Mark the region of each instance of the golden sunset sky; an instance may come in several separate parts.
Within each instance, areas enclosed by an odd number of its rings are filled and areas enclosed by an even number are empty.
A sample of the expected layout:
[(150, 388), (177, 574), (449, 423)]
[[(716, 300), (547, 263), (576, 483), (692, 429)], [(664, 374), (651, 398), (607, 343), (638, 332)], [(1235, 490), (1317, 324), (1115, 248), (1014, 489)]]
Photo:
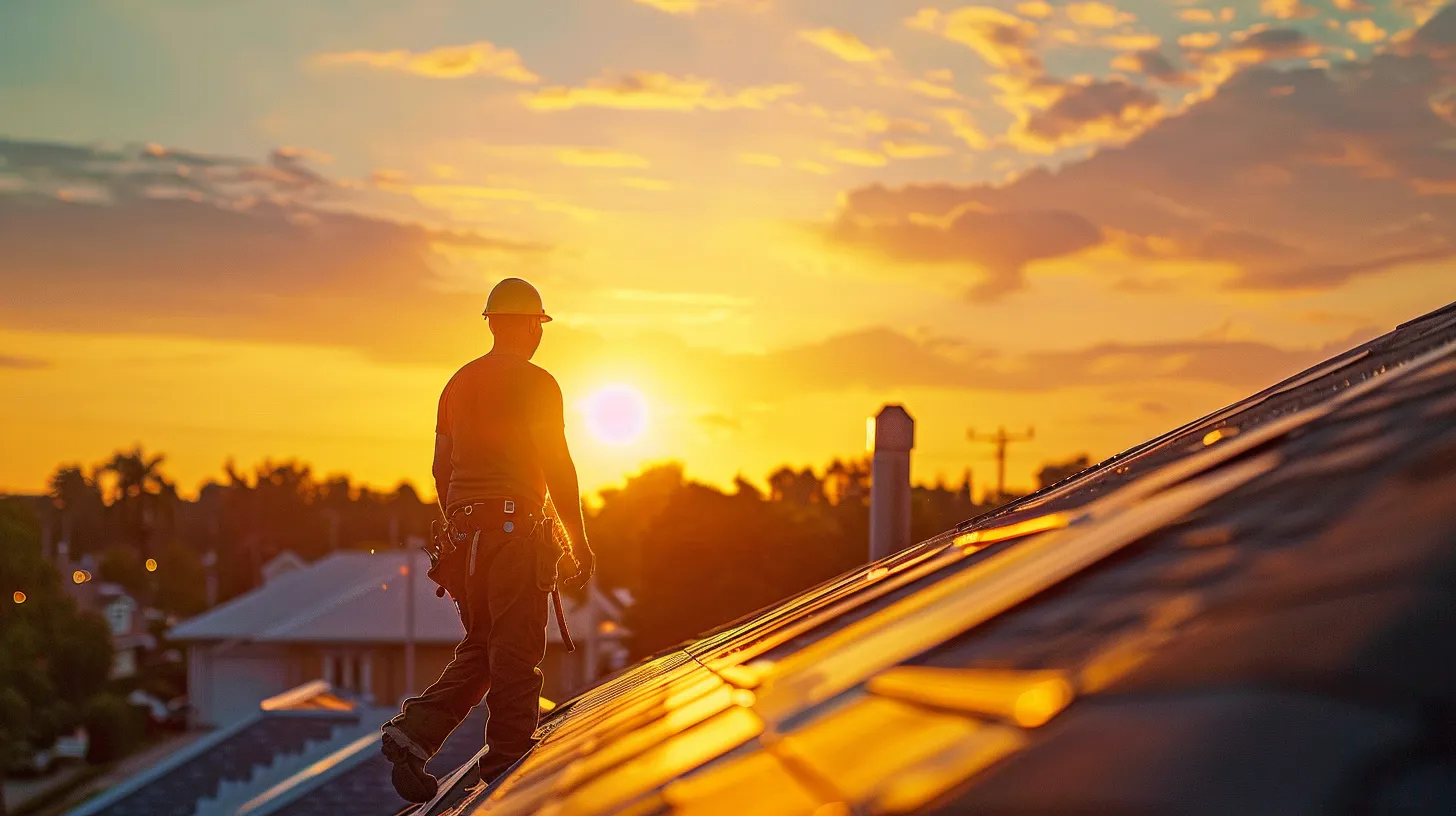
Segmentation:
[[(1098, 459), (1223, 405), (1456, 297), (1456, 9), (1421, 0), (1266, 0), (1252, 3), (1012, 2), (963, 6), (919, 0), (533, 0), (529, 2), (73, 0), (0, 4), (0, 490), (39, 491), (57, 462), (93, 463), (137, 441), (169, 455), (167, 470), (189, 494), (224, 463), (295, 457), (387, 488), (403, 478), (428, 488), (435, 401), (449, 374), (489, 346), (480, 310), (491, 285), (509, 275), (533, 280), (554, 316), (537, 360), (559, 377), (585, 488), (614, 484), (650, 461), (682, 460), (690, 476), (718, 483), (864, 452), (865, 418), (886, 401), (904, 402), (919, 422), (914, 476), (926, 481), (972, 467), (982, 488), (995, 476), (987, 447), (966, 441), (966, 428), (1037, 427), (1036, 441), (1012, 448), (1011, 482), (1028, 486), (1039, 463), (1085, 451)], [(580, 407), (610, 383), (639, 389), (650, 411), (646, 432), (634, 444), (609, 446), (587, 432)]]

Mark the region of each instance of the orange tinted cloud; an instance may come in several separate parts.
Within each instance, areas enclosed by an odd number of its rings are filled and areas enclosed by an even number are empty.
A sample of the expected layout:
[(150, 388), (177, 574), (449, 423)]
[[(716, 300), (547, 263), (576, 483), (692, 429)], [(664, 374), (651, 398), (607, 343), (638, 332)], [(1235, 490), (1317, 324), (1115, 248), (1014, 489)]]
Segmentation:
[(1283, 20), (1294, 19), (1304, 19), (1317, 16), (1318, 12), (1315, 8), (1304, 4), (1301, 0), (1261, 0), (1260, 5), (1261, 14)]
[(935, 111), (935, 115), (949, 127), (953, 134), (970, 148), (976, 150), (987, 150), (993, 145), (978, 126), (971, 114), (961, 109), (948, 108)]
[(1101, 37), (1097, 42), (1102, 46), (1122, 51), (1142, 51), (1154, 49), (1160, 46), (1162, 39), (1159, 35), (1148, 33), (1140, 34), (1112, 34)]
[(826, 152), (830, 157), (843, 164), (865, 167), (881, 167), (888, 163), (886, 156), (876, 151), (856, 148), (842, 147), (832, 147)]
[(1049, 153), (1063, 147), (1092, 142), (1111, 142), (1124, 141), (1141, 132), (1161, 118), (1164, 113), (1157, 95), (1140, 86), (1118, 79), (1059, 83), (1052, 103), (1038, 110), (1023, 111), (1020, 120), (1010, 133), (1012, 143), (1029, 152)]
[(549, 199), (529, 190), (461, 184), (427, 184), (423, 185), (406, 185), (396, 190), (411, 196), (423, 204), (446, 211), (453, 217), (463, 221), (481, 220), (489, 211), (489, 204), (502, 202), (526, 204), (538, 211), (565, 215), (580, 221), (593, 221), (598, 213), (591, 209)]
[(1051, 17), (1053, 13), (1053, 8), (1049, 3), (1044, 0), (1028, 0), (1028, 2), (1022, 2), (1017, 4), (1015, 8), (1016, 12), (1021, 16), (1033, 19), (1046, 19)]
[[(942, 223), (962, 212), (1008, 212), (1062, 209), (1084, 218), (1117, 244), (1130, 261), (1123, 269), (1142, 264), (1208, 262), (1229, 288), (1270, 291), (1332, 290), (1360, 277), (1422, 268), (1434, 276), (1456, 256), (1456, 198), (1441, 192), (1456, 188), (1456, 154), (1433, 147), (1451, 138), (1451, 123), (1430, 107), (1433, 96), (1456, 84), (1456, 59), (1451, 58), (1456, 7), (1449, 7), (1400, 48), (1330, 71), (1263, 67), (1239, 72), (1207, 99), (1153, 125), (1144, 136), (1120, 150), (1100, 152), (1054, 171), (1034, 170), (1005, 185), (912, 185), (898, 190), (875, 185), (846, 193), (842, 219), (858, 224)], [(1242, 60), (1308, 53), (1319, 46), (1298, 32), (1267, 29), (1237, 37)], [(1278, 134), (1277, 138), (1238, 142), (1251, 133)]]
[(1178, 43), (1185, 48), (1196, 49), (1208, 49), (1220, 44), (1222, 37), (1219, 31), (1208, 31), (1204, 32), (1192, 32), (1178, 37)]
[(1099, 230), (1085, 219), (1074, 214), (1052, 210), (1028, 212), (988, 212), (983, 208), (964, 206), (942, 218), (912, 217), (891, 221), (858, 217), (850, 207), (845, 209), (826, 234), (831, 242), (877, 254), (892, 261), (966, 266), (974, 282), (966, 294), (973, 299), (995, 300), (1021, 287), (1024, 267), (1032, 261), (1069, 255), (1102, 242)]
[(788, 83), (749, 87), (733, 91), (726, 90), (713, 80), (689, 76), (679, 78), (663, 73), (639, 71), (627, 75), (594, 79), (583, 87), (551, 86), (523, 96), (523, 100), (529, 108), (539, 111), (560, 111), (583, 107), (688, 112), (697, 110), (718, 111), (733, 109), (762, 109), (776, 100), (799, 93), (800, 85)]
[(799, 39), (816, 46), (846, 62), (857, 63), (880, 64), (892, 60), (893, 56), (888, 49), (871, 47), (852, 33), (837, 28), (821, 28), (799, 32)]
[(740, 6), (752, 10), (763, 10), (771, 5), (770, 0), (634, 0), (632, 1), (669, 14), (680, 16), (689, 16), (708, 8), (730, 5)]
[(1353, 38), (1362, 43), (1373, 43), (1383, 41), (1387, 36), (1388, 32), (1382, 28), (1371, 19), (1356, 19), (1346, 23), (1346, 30)]
[(633, 1), (670, 14), (679, 15), (688, 15), (696, 12), (704, 5), (702, 0), (635, 0)]
[(1120, 54), (1110, 63), (1115, 70), (1131, 73), (1138, 73), (1162, 84), (1173, 86), (1185, 86), (1197, 84), (1197, 77), (1192, 73), (1179, 68), (1157, 49), (1137, 52)]
[(1093, 0), (1087, 2), (1080, 2), (1069, 4), (1066, 9), (1069, 18), (1076, 24), (1090, 28), (1110, 28), (1123, 23), (1131, 22), (1136, 19), (1134, 15), (1122, 11), (1111, 5)]
[(933, 8), (923, 8), (904, 23), (913, 29), (937, 33), (949, 40), (969, 47), (994, 67), (1010, 70), (1037, 72), (1041, 70), (1042, 63), (1032, 46), (1039, 33), (1039, 27), (1034, 23), (995, 8), (980, 6), (967, 6), (948, 12), (942, 12)]
[(909, 159), (930, 158), (948, 155), (954, 151), (948, 146), (918, 142), (897, 140), (886, 140), (881, 146), (885, 153), (895, 159)]
[(361, 50), (318, 54), (314, 59), (315, 64), (324, 66), (363, 65), (378, 69), (398, 71), (427, 77), (452, 79), (473, 76), (488, 76), (523, 84), (533, 84), (540, 81), (540, 77), (525, 67), (519, 54), (514, 49), (498, 47), (489, 42), (480, 41), (466, 45), (442, 47), (422, 52), (413, 52), (401, 49), (385, 51)]

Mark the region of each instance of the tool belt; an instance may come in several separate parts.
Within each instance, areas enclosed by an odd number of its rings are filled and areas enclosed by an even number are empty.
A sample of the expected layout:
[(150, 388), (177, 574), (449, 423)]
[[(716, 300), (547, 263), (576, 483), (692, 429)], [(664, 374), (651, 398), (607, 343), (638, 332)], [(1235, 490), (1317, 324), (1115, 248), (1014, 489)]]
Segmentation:
[(514, 499), (500, 498), (474, 502), (453, 509), (444, 522), (432, 521), (430, 545), (425, 548), (431, 563), (427, 576), (438, 585), (436, 595), (442, 598), (447, 591), (457, 602), (463, 598), (465, 589), (472, 580), (479, 560), (487, 554), (481, 552), (482, 532), (491, 531), (490, 541), (499, 540), (497, 536), (522, 537), (534, 553), (533, 566), (534, 580), (538, 589), (551, 595), (559, 629), (565, 649), (571, 653), (575, 648), (568, 629), (557, 583), (558, 563), (567, 555), (554, 536), (554, 520)]

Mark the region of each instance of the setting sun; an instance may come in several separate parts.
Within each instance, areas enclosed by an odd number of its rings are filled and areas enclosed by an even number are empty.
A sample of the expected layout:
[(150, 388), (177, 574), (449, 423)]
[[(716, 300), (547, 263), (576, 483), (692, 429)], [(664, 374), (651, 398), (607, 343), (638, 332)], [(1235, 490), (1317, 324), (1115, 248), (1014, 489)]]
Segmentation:
[(624, 446), (632, 444), (641, 439), (648, 426), (648, 406), (645, 398), (639, 390), (632, 386), (623, 384), (615, 384), (602, 387), (593, 392), (582, 405), (587, 427), (593, 438), (607, 445)]

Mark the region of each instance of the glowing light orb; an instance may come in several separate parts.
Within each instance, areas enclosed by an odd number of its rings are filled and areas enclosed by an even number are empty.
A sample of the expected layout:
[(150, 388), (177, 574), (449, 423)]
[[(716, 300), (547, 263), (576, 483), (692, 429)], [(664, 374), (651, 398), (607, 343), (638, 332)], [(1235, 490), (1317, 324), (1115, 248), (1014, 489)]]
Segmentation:
[(155, 572), (158, 567), (158, 562), (152, 558), (148, 558), (145, 563), (145, 567), (148, 572)]
[(27, 598), (26, 594), (22, 591), (17, 590), (13, 594), (13, 601), (17, 604), (21, 604), (25, 602)]
[(648, 422), (648, 408), (646, 400), (640, 391), (628, 385), (609, 385), (601, 388), (591, 394), (585, 402), (584, 410), (587, 427), (594, 438), (607, 445), (620, 446), (629, 445), (639, 440), (646, 431)]

